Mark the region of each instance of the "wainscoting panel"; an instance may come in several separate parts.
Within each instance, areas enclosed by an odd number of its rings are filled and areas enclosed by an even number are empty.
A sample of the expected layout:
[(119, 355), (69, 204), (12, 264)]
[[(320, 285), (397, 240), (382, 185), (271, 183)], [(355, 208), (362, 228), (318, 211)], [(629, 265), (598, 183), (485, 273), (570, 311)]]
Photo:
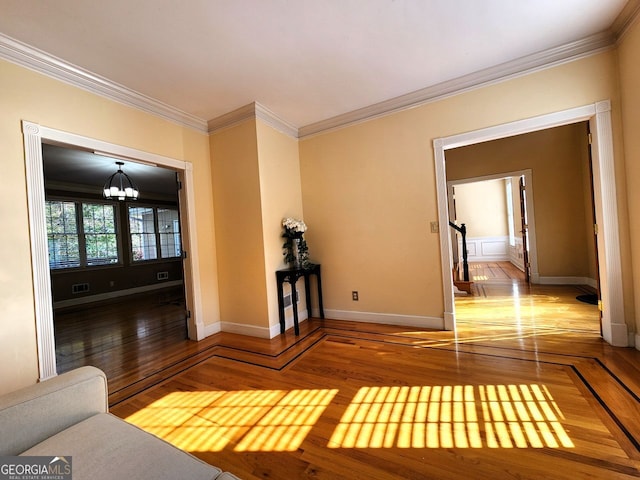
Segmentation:
[[(475, 262), (510, 261), (508, 236), (498, 236), (496, 237), (467, 237), (467, 242), (468, 262)], [(459, 236), (459, 251), (462, 251), (461, 239)]]

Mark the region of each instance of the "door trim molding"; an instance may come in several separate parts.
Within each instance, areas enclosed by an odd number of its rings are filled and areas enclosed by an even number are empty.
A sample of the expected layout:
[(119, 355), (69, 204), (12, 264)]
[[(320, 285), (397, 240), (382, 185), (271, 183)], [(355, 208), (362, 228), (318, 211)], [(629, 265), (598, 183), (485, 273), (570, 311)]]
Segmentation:
[[(470, 178), (447, 181), (447, 195), (451, 197), (451, 191), (450, 187), (463, 184), (480, 182), (490, 180), (501, 179), (509, 177), (515, 177), (524, 176), (527, 188), (525, 190), (525, 199), (528, 211), (529, 242), (529, 258), (531, 283), (539, 283), (539, 277), (537, 255), (536, 227), (535, 216), (533, 177), (531, 168), (502, 173), (479, 176)], [(451, 206), (451, 198), (448, 198), (447, 203)]]
[(183, 188), (186, 192), (187, 201), (180, 204), (181, 215), (186, 218), (187, 234), (183, 240), (189, 249), (189, 258), (185, 260), (190, 267), (191, 276), (187, 274), (185, 268), (185, 288), (189, 293), (187, 297), (187, 307), (193, 312), (188, 322), (189, 337), (194, 340), (200, 340), (206, 335), (202, 316), (202, 299), (197, 279), (198, 255), (196, 238), (195, 203), (193, 199), (193, 176), (191, 163), (50, 128), (31, 122), (22, 120), (22, 126), (25, 155), (30, 237), (34, 294), (39, 380), (42, 381), (57, 375), (53, 315), (53, 307), (50, 277), (45, 209), (45, 196), (42, 146), (43, 140), (111, 154), (135, 162), (167, 167), (176, 170), (184, 176)]
[[(596, 103), (455, 135), (433, 139), (435, 162), (438, 211), (440, 225), (448, 225), (448, 206), (445, 155), (446, 150), (483, 142), (590, 120), (594, 139), (592, 147), (594, 170), (594, 189), (596, 212), (596, 221), (600, 226), (598, 247), (599, 251), (599, 269), (603, 281), (601, 287), (603, 307), (602, 325), (604, 340), (615, 346), (629, 346), (629, 338), (625, 321), (618, 217), (611, 117), (611, 101), (605, 100)], [(440, 242), (444, 304), (445, 330), (455, 330), (455, 308), (451, 275), (452, 266), (452, 250), (448, 229), (440, 228)]]

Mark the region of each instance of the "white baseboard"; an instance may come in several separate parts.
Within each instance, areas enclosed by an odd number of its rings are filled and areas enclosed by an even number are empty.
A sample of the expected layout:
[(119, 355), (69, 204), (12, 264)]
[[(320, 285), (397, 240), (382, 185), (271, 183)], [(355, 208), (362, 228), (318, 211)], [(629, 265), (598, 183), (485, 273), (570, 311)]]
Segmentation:
[(99, 294), (80, 297), (72, 299), (58, 301), (53, 304), (54, 308), (60, 308), (85, 304), (100, 301), (112, 299), (140, 293), (144, 293), (169, 287), (179, 286), (183, 284), (183, 280), (174, 280), (156, 284), (138, 287)]
[[(445, 322), (443, 318), (433, 317), (376, 313), (325, 309), (325, 318), (372, 323), (445, 330)], [(261, 338), (274, 338), (281, 334), (279, 322), (268, 327), (263, 327), (222, 321), (205, 326), (205, 335), (209, 336), (222, 331)], [(293, 318), (288, 316), (285, 320), (285, 331), (294, 327)], [(299, 312), (299, 325), (309, 317), (306, 310)], [(314, 308), (313, 315), (319, 318), (319, 311)], [(453, 329), (453, 322), (451, 324), (449, 329)]]
[(217, 321), (219, 322), (211, 323), (213, 324), (204, 325), (204, 334), (205, 338), (214, 334), (218, 333), (222, 331), (221, 322)]
[(627, 324), (611, 323), (610, 330), (611, 338), (607, 338), (607, 333), (605, 330), (605, 340), (613, 346), (620, 347), (626, 347), (630, 346), (630, 336), (628, 330)]
[[(220, 331), (250, 336), (260, 338), (270, 339), (280, 335), (280, 325), (279, 323), (266, 327), (242, 324), (222, 321), (216, 325), (220, 325), (220, 329), (215, 332), (213, 326), (210, 334), (206, 329), (207, 336)], [(285, 330), (288, 330), (294, 327), (293, 316), (285, 318)], [(308, 316), (307, 311), (305, 310), (299, 313), (299, 324), (307, 320)], [(210, 326), (205, 327), (209, 328)]]
[(330, 319), (354, 321), (383, 324), (415, 327), (436, 329), (441, 330), (445, 330), (445, 323), (444, 318), (394, 314), (390, 314), (366, 312), (325, 309), (325, 317)]
[[(278, 322), (277, 324), (271, 325), (269, 330), (270, 337), (268, 338), (273, 338), (281, 334), (280, 331), (280, 325)], [(285, 331), (294, 328), (294, 324), (293, 317), (285, 318)], [(299, 325), (303, 322), (308, 319), (308, 314), (306, 310), (299, 313)]]
[(454, 331), (455, 329), (455, 316), (453, 313), (449, 312), (445, 312), (444, 315), (444, 330), (450, 331)]
[(221, 322), (221, 331), (224, 332), (245, 335), (253, 337), (264, 338), (272, 338), (270, 335), (270, 329), (267, 327), (254, 326), (254, 325), (239, 324), (230, 322), (225, 322)]
[(563, 276), (538, 276), (536, 283), (544, 285), (589, 285), (596, 289), (596, 284), (595, 280), (585, 277)]

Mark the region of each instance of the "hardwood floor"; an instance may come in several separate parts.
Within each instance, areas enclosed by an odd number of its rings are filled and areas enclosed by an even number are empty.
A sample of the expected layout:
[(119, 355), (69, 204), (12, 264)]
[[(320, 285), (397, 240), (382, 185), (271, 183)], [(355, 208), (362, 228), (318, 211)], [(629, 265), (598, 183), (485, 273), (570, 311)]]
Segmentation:
[(144, 382), (153, 372), (196, 352), (203, 347), (187, 339), (184, 299), (181, 289), (171, 288), (152, 293), (127, 297), (120, 301), (73, 308), (55, 312), (54, 318), (57, 370), (61, 373), (83, 365), (93, 365), (104, 370), (108, 377), (110, 389), (112, 393), (135, 384), (140, 381)]
[(470, 280), (477, 283), (501, 283), (524, 282), (525, 278), (524, 272), (521, 271), (509, 262), (484, 262), (482, 263), (470, 263), (469, 268)]
[(458, 326), (456, 333), (413, 328), (318, 319), (303, 322), (299, 338), (289, 333), (270, 340), (220, 333), (191, 346), (164, 366), (155, 365), (155, 375), (132, 386), (111, 391), (111, 412), (244, 479), (366, 479), (501, 479), (637, 478), (640, 474), (640, 351), (610, 347), (600, 339), (597, 307), (576, 301), (579, 288), (546, 286), (528, 288), (513, 281), (484, 283), (484, 294), (456, 299)]

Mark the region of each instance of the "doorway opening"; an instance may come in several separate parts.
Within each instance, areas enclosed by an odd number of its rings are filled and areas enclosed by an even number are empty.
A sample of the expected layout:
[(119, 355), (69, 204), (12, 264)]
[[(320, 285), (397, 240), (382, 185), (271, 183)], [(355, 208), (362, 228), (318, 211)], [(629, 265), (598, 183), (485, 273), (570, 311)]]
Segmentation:
[[(45, 189), (45, 211), (53, 308), (57, 371), (62, 373), (84, 365), (92, 365), (102, 369), (109, 379), (134, 368), (130, 359), (138, 360), (141, 355), (150, 363), (161, 360), (164, 349), (187, 338), (187, 324), (182, 257), (182, 243), (177, 174), (173, 169), (117, 160), (86, 150), (44, 142), (42, 146)], [(137, 199), (104, 199), (103, 184), (116, 170), (116, 164), (126, 172), (127, 178), (133, 180), (140, 193)]]
[[(594, 203), (598, 228), (597, 257), (597, 269), (600, 276), (602, 315), (602, 336), (609, 343), (616, 346), (627, 346), (629, 342), (624, 310), (618, 218), (611, 120), (611, 108), (609, 100), (597, 103), (453, 136), (434, 140), (434, 145), (440, 225), (447, 224), (449, 215), (446, 183), (450, 167), (445, 165), (445, 153), (455, 148), (485, 143), (489, 141), (588, 121), (592, 132)], [(444, 328), (450, 330), (456, 330), (456, 317), (452, 284), (450, 276), (452, 269), (452, 247), (449, 232), (441, 230), (440, 236), (444, 298)], [(554, 275), (542, 275), (537, 278), (532, 270), (532, 283), (546, 284)], [(473, 177), (473, 171), (468, 174)]]
[[(535, 218), (531, 216), (532, 207), (528, 207), (527, 203), (533, 203), (532, 169), (447, 181), (447, 189), (450, 221), (458, 225), (465, 225), (465, 240), (470, 284), (468, 290), (478, 286), (479, 282), (492, 282), (505, 279), (516, 280), (525, 284), (529, 283), (532, 271), (537, 273), (537, 254), (535, 238)], [(451, 229), (451, 240), (454, 269), (459, 269), (464, 259), (462, 252), (462, 238), (457, 230)]]
[[(587, 123), (581, 122), (450, 150), (447, 154), (447, 164), (451, 176), (456, 178), (475, 167), (476, 171), (494, 172), (498, 168), (526, 166), (526, 170), (448, 181), (449, 189), (454, 195), (453, 210), (450, 205), (449, 213), (466, 226), (470, 279), (469, 298), (456, 293), (456, 307), (459, 312), (459, 319), (469, 325), (482, 321), (486, 310), (493, 311), (492, 325), (502, 328), (545, 328), (561, 334), (573, 331), (600, 333), (598, 307), (582, 305), (577, 298), (588, 292), (596, 293), (597, 269), (595, 246), (592, 241), (593, 205)], [(530, 269), (535, 271), (535, 283), (530, 285)], [(536, 180), (536, 195), (532, 195), (534, 175)], [(531, 268), (530, 256), (534, 258), (535, 269)], [(533, 243), (533, 251), (528, 247)]]
[(199, 276), (198, 255), (196, 236), (195, 203), (193, 191), (193, 169), (190, 163), (151, 153), (53, 129), (29, 122), (23, 121), (29, 216), (35, 308), (39, 371), (40, 380), (45, 380), (57, 375), (57, 368), (53, 314), (53, 297), (51, 287), (51, 272), (49, 261), (43, 157), (43, 144), (64, 146), (83, 151), (95, 152), (111, 158), (127, 162), (171, 169), (175, 171), (182, 187), (179, 193), (178, 209), (181, 228), (181, 248), (189, 254), (183, 255), (181, 261), (183, 270), (184, 294), (188, 320), (187, 325), (188, 337), (193, 340), (201, 340), (206, 336), (202, 317), (202, 302), (199, 284), (196, 280)]

